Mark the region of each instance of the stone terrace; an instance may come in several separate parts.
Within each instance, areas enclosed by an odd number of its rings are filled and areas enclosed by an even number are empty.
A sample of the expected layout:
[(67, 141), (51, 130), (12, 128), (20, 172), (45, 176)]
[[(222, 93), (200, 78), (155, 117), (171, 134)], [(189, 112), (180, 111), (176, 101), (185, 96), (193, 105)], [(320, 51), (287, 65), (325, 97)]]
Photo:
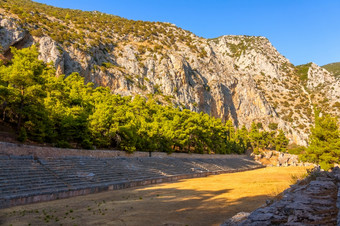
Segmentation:
[[(136, 153), (136, 155), (118, 156), (124, 154), (105, 151), (89, 151), (92, 155), (84, 154), (85, 150), (80, 151), (77, 157), (74, 150), (70, 150), (71, 156), (67, 156), (67, 151), (60, 149), (52, 148), (54, 154), (46, 154), (51, 148), (45, 148), (47, 152), (43, 152), (44, 148), (24, 145), (22, 146), (0, 142), (0, 208), (4, 208), (12, 206), (88, 194), (104, 191), (119, 189), (171, 181), (187, 178), (207, 176), (213, 174), (233, 172), (248, 170), (258, 168), (262, 166), (245, 156), (233, 155), (228, 156), (204, 155), (171, 155), (169, 156), (154, 152), (152, 157), (148, 157), (149, 153)], [(15, 155), (15, 148), (19, 154)], [(62, 155), (55, 152), (60, 151)]]

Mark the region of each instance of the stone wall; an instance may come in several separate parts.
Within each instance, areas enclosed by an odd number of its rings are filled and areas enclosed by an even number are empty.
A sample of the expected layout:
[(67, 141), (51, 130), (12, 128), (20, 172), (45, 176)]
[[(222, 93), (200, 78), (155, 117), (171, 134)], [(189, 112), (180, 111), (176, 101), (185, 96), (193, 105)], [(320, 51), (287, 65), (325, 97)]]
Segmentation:
[(214, 159), (219, 159), (244, 158), (248, 155), (243, 155), (231, 154), (227, 155), (215, 154), (210, 155), (204, 154), (173, 153), (172, 154), (168, 154), (164, 152), (137, 152), (129, 153), (124, 151), (114, 150), (96, 150), (74, 149), (60, 148), (28, 145), (4, 142), (0, 142), (0, 154), (5, 155), (20, 155), (24, 156), (31, 155), (37, 157), (52, 157), (75, 156), (102, 157), (149, 157), (149, 156), (162, 158), (166, 157), (183, 158), (191, 158)]
[(283, 193), (281, 199), (256, 210), (250, 214), (242, 212), (236, 215), (222, 224), (222, 226), (233, 225), (243, 226), (244, 225), (259, 225), (263, 226), (268, 225), (340, 225), (340, 170), (337, 166), (332, 172), (325, 172), (318, 169), (313, 172), (310, 176), (294, 185), (293, 185)]

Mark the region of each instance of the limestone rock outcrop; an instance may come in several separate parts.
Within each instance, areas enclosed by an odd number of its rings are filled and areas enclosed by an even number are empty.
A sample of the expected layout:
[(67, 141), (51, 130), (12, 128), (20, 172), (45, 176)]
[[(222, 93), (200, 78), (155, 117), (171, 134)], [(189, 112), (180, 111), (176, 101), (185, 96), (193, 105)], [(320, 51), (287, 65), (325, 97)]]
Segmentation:
[(15, 18), (5, 17), (0, 20), (0, 51), (4, 54), (8, 53), (9, 50), (11, 46), (16, 46), (28, 36), (28, 31), (24, 29), (20, 26), (17, 24), (17, 20)]
[(57, 71), (57, 75), (59, 75), (64, 74), (64, 70), (65, 66), (63, 52), (62, 48), (58, 45), (59, 44), (49, 37), (43, 37), (41, 38), (36, 40), (37, 43), (39, 47), (39, 51), (40, 55), (39, 54), (39, 59), (42, 60), (47, 63), (52, 62)]
[(308, 78), (307, 85), (308, 89), (313, 89), (323, 84), (327, 83), (331, 83), (335, 81), (335, 78), (331, 76), (331, 74), (325, 69), (321, 67), (320, 67), (314, 63), (311, 63), (311, 65), (308, 70)]
[(335, 115), (340, 116), (340, 80), (333, 76), (326, 69), (322, 68), (312, 62), (308, 70), (308, 76), (307, 87), (310, 91), (311, 94), (314, 94), (312, 98), (322, 105), (322, 108)]
[(280, 167), (295, 166), (316, 166), (315, 164), (303, 162), (300, 162), (299, 159), (298, 155), (291, 154), (282, 152), (274, 151), (266, 150), (268, 151), (263, 151), (257, 155), (253, 153), (251, 155), (254, 159), (254, 160), (263, 165), (268, 166), (276, 166)]

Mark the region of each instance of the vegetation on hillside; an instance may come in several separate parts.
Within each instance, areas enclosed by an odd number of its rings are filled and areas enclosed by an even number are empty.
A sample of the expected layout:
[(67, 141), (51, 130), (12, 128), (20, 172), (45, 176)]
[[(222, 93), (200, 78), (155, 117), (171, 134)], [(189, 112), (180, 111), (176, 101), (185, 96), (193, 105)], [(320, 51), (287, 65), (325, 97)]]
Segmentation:
[(186, 30), (180, 29), (169, 23), (139, 21), (129, 20), (121, 17), (94, 11), (85, 11), (59, 8), (27, 0), (14, 0), (8, 1), (0, 0), (0, 7), (18, 16), (23, 27), (29, 30), (32, 35), (37, 36), (49, 36), (56, 41), (64, 45), (69, 46), (88, 51), (93, 47), (101, 45), (116, 45), (120, 42), (136, 41), (140, 43), (139, 48), (140, 52), (151, 51), (160, 51), (164, 48), (177, 48), (176, 42), (179, 41), (184, 43), (195, 52), (202, 53), (192, 42), (192, 33)]
[(321, 66), (325, 69), (330, 72), (333, 76), (338, 77), (340, 78), (340, 62), (335, 62), (337, 63), (331, 63), (323, 66)]
[[(84, 79), (76, 73), (72, 74), (65, 78), (55, 76), (55, 69), (39, 60), (36, 46), (20, 50), (12, 48), (13, 58), (9, 64), (0, 67), (0, 115), (3, 121), (12, 125), (17, 131), (19, 140), (24, 142), (27, 138), (34, 141), (53, 143), (57, 146), (62, 147), (76, 146), (86, 148), (91, 148), (95, 146), (99, 148), (118, 148), (132, 152), (136, 150), (143, 151), (150, 151), (210, 153), (243, 153), (250, 147), (254, 149), (265, 148), (274, 148), (278, 150), (284, 150), (288, 142), (282, 131), (277, 132), (273, 130), (269, 132), (263, 130), (261, 124), (253, 124), (249, 132), (245, 127), (236, 130), (230, 121), (224, 123), (220, 120), (203, 113), (197, 113), (168, 106), (159, 105), (156, 100), (151, 98), (147, 100), (139, 96), (133, 97), (123, 97), (111, 94), (108, 88), (100, 87), (94, 88), (92, 83), (84, 84)], [(274, 124), (272, 128), (277, 128)]]
[(308, 78), (308, 74), (309, 68), (310, 68), (312, 63), (307, 63), (309, 64), (305, 64), (296, 66), (296, 68), (297, 74), (304, 85), (306, 85)]
[(311, 134), (309, 138), (309, 144), (304, 154), (301, 155), (301, 160), (303, 161), (312, 162), (320, 165), (323, 169), (327, 170), (333, 167), (335, 163), (340, 164), (340, 130), (337, 124), (337, 119), (327, 114), (320, 115), (320, 111), (317, 110), (315, 114), (315, 125), (311, 130)]

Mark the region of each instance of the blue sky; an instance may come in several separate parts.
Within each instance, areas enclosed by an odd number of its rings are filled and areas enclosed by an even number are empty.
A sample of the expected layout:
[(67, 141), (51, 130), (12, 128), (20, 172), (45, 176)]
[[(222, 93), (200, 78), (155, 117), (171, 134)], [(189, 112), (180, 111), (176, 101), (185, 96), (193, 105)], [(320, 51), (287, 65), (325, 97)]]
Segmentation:
[(283, 55), (296, 65), (312, 62), (322, 65), (334, 62), (340, 62), (340, 0), (208, 0), (111, 0), (35, 0), (39, 2), (60, 7), (78, 9), (90, 11), (95, 10), (120, 16), (129, 19), (151, 21), (171, 22), (182, 28), (189, 30), (199, 36), (207, 38), (212, 38), (224, 35), (254, 35), (267, 37), (278, 50)]

